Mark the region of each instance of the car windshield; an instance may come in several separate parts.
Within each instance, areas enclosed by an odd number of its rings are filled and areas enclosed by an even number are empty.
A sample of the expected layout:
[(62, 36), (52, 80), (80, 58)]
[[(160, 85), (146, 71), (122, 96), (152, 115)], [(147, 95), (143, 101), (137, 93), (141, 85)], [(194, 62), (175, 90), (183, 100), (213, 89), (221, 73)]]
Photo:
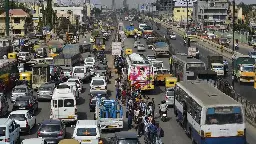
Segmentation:
[(225, 38), (220, 39), (221, 43), (222, 41), (223, 43), (229, 41)]
[(91, 94), (93, 97), (97, 96), (106, 97), (107, 93), (104, 91), (92, 91)]
[(124, 140), (120, 140), (119, 139), (118, 144), (139, 144), (139, 141), (136, 139), (125, 139)]
[(167, 91), (167, 96), (174, 96), (174, 91)]
[(26, 88), (14, 88), (13, 91), (15, 93), (25, 93), (26, 92)]
[(140, 41), (136, 41), (135, 44), (140, 44)]
[(11, 119), (13, 119), (19, 121), (25, 121), (26, 119), (25, 114), (12, 114), (8, 117)]
[(88, 58), (87, 57), (86, 62), (94, 62), (93, 58)]
[(18, 56), (26, 56), (27, 53), (18, 53)]
[(205, 70), (205, 67), (204, 63), (187, 63), (186, 68), (187, 71), (191, 71), (200, 70)]
[(220, 125), (227, 124), (239, 124), (243, 123), (243, 117), (242, 112), (240, 107), (234, 107), (230, 106), (232, 107), (224, 107), (208, 108), (207, 110), (206, 121), (205, 123), (209, 125), (214, 124)]
[(55, 125), (57, 124), (53, 125), (55, 124), (47, 124), (45, 125), (44, 123), (42, 126), (41, 124), (40, 131), (45, 132), (53, 132), (60, 131), (60, 127), (61, 129), (60, 125)]
[(77, 136), (96, 136), (97, 134), (96, 128), (78, 128), (77, 131)]
[(40, 86), (39, 91), (51, 91), (52, 89), (52, 87), (41, 87)]
[(74, 73), (84, 73), (84, 68), (75, 68), (74, 71)]
[(153, 67), (160, 68), (161, 68), (163, 64), (159, 62), (160, 63), (155, 63), (154, 62)]
[(242, 68), (241, 66), (241, 71), (246, 72), (254, 72), (254, 66), (243, 66)]
[(96, 86), (99, 85), (104, 85), (104, 80), (93, 80), (92, 85)]
[(28, 105), (29, 101), (28, 99), (24, 99), (20, 97), (18, 97), (15, 102), (15, 105), (24, 106)]
[(93, 65), (93, 62), (86, 62), (86, 65), (91, 66)]
[(5, 136), (5, 132), (6, 128), (4, 127), (0, 127), (0, 136)]
[(79, 80), (73, 79), (68, 79), (68, 82), (72, 82), (79, 83)]
[(105, 70), (107, 68), (103, 66), (100, 66), (96, 68), (99, 70)]
[(225, 68), (222, 66), (212, 66), (213, 69), (217, 69), (221, 70)]
[(143, 47), (144, 47), (144, 44), (138, 44), (138, 46)]

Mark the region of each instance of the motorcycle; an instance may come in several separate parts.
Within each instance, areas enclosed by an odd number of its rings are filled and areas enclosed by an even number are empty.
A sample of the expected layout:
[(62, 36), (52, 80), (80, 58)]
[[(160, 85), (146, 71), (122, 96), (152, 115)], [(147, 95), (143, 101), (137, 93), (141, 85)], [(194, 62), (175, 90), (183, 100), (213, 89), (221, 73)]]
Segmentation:
[(235, 44), (235, 50), (239, 50), (239, 48), (238, 44)]
[(163, 112), (161, 112), (161, 118), (162, 122), (166, 122), (167, 120), (167, 113)]

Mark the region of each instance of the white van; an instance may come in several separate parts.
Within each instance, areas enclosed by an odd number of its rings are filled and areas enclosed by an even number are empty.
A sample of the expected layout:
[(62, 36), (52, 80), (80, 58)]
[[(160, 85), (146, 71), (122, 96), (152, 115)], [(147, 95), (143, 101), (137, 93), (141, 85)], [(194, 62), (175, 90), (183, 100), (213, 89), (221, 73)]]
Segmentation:
[(72, 122), (76, 122), (78, 117), (77, 112), (76, 99), (70, 87), (71, 86), (65, 85), (64, 84), (56, 87), (54, 90), (51, 102), (51, 110), (50, 119), (59, 119), (63, 122), (67, 122), (65, 123)]
[(97, 144), (101, 141), (100, 138), (100, 131), (98, 125), (98, 121), (96, 120), (78, 120), (76, 124), (76, 126), (73, 133), (73, 138), (77, 140), (83, 144), (90, 143)]
[(74, 94), (77, 100), (79, 97), (79, 91), (77, 85), (77, 83), (75, 82), (64, 82), (66, 83), (61, 83), (61, 85), (67, 84), (66, 85), (70, 86), (71, 89), (73, 94)]
[(77, 66), (73, 67), (72, 77), (73, 76), (74, 77), (76, 77), (80, 79), (84, 79), (86, 76), (86, 68), (83, 66)]

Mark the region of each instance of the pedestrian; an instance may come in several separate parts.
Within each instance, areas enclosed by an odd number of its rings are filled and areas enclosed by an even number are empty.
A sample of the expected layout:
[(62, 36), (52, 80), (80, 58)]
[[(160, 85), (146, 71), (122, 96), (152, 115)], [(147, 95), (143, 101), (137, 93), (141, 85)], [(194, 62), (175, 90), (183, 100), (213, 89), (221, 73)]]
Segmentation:
[(128, 117), (128, 129), (129, 131), (132, 127), (132, 121), (133, 117), (132, 119), (132, 114), (131, 110), (129, 110)]
[(164, 133), (163, 129), (159, 126), (159, 123), (156, 124), (157, 130), (156, 143), (157, 144), (162, 144), (161, 136), (162, 137), (164, 137)]
[(137, 132), (139, 133), (137, 133), (138, 135), (139, 138), (142, 134), (143, 136), (143, 133), (144, 123), (141, 116), (140, 115), (138, 122)]

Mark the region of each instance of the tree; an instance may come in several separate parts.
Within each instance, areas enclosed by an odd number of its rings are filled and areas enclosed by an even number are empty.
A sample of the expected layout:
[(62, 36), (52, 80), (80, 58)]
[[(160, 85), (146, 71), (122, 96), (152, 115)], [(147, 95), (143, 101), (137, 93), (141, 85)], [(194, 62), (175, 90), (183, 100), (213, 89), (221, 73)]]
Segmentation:
[(51, 27), (49, 28), (53, 28), (54, 21), (53, 18), (54, 12), (52, 8), (52, 0), (47, 0), (47, 6), (43, 14), (45, 18), (46, 22), (45, 20), (45, 25)]
[(99, 16), (102, 12), (101, 9), (94, 7), (92, 10), (92, 14), (95, 14), (95, 16)]

